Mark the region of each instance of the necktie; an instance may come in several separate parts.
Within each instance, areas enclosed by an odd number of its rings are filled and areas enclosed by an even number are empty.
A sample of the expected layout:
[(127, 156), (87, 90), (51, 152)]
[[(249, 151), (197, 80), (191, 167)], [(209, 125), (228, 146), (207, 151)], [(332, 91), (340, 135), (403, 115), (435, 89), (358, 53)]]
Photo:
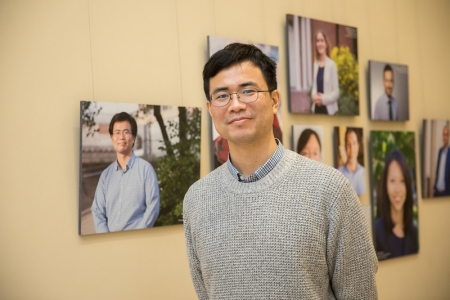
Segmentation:
[(393, 116), (392, 105), (392, 101), (390, 96), (388, 101), (389, 109), (389, 120), (393, 120)]

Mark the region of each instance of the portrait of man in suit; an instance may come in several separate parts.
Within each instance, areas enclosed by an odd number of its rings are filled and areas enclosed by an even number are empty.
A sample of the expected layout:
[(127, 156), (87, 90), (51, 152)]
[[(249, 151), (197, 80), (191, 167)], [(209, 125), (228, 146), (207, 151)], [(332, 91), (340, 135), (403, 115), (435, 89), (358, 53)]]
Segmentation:
[(446, 196), (450, 195), (450, 162), (449, 139), (449, 125), (444, 126), (442, 131), (443, 145), (439, 150), (438, 155), (438, 159), (436, 169), (436, 179), (434, 187), (434, 197), (441, 196)]

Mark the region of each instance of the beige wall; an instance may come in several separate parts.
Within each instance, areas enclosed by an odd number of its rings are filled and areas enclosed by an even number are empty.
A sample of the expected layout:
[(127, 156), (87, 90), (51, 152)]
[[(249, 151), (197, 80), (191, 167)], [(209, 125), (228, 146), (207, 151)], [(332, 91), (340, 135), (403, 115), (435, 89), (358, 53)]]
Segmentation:
[[(200, 72), (207, 56), (206, 35), (216, 35), (278, 45), (280, 49), (280, 86), (283, 103), (283, 131), (288, 134), (293, 123), (325, 124), (325, 135), (331, 138), (333, 126), (354, 125), (363, 127), (365, 131), (391, 129), (416, 131), (416, 154), (419, 161), (421, 124), (423, 118), (450, 118), (450, 106), (446, 91), (450, 81), (450, 62), (447, 58), (450, 47), (450, 1), (444, 0), (244, 0), (144, 0), (110, 1), (82, 0), (48, 1), (0, 0), (0, 121), (1, 154), (0, 223), (0, 299), (196, 299), (188, 271), (182, 226), (81, 237), (77, 235), (79, 139), (79, 100), (162, 104), (205, 107)], [(354, 26), (358, 28), (361, 100), (361, 116), (333, 118), (287, 114), (285, 17), (288, 13)], [(450, 292), (450, 202), (448, 198), (419, 200), (420, 254), (380, 263), (377, 277), (380, 299), (448, 299)], [(368, 59), (408, 64), (410, 79), (410, 121), (396, 124), (373, 123), (368, 121), (366, 72)], [(207, 155), (207, 115), (203, 114), (202, 177), (209, 171), (209, 159)], [(332, 151), (327, 151), (325, 163), (332, 164)], [(364, 204), (369, 201), (368, 196), (361, 199)], [(290, 146), (286, 135), (284, 145)]]

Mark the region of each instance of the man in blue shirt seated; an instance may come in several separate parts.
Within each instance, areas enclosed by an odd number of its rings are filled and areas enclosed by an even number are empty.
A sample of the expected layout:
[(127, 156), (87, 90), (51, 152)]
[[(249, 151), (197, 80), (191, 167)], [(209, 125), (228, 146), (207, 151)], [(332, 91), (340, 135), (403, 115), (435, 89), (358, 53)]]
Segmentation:
[(345, 135), (345, 143), (347, 158), (347, 162), (343, 165), (338, 168), (350, 182), (352, 186), (355, 190), (358, 195), (365, 194), (365, 168), (358, 162), (359, 148), (359, 141), (357, 133), (354, 128), (347, 128)]
[(153, 226), (159, 214), (159, 188), (156, 174), (150, 163), (134, 155), (133, 149), (137, 134), (137, 125), (135, 119), (125, 112), (121, 112), (113, 116), (109, 126), (109, 131), (113, 145), (117, 155), (117, 159), (102, 172), (97, 186), (93, 203), (91, 209), (93, 216), (96, 233), (136, 229), (148, 228)]

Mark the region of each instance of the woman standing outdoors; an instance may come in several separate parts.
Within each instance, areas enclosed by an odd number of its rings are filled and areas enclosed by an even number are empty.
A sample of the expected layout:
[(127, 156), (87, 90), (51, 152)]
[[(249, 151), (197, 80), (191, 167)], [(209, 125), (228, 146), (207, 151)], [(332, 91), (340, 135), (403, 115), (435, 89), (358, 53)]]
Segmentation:
[(338, 110), (338, 106), (337, 102), (340, 93), (339, 88), (338, 76), (336, 64), (329, 58), (330, 46), (327, 37), (323, 31), (317, 31), (315, 35), (315, 59), (313, 67), (313, 73), (314, 75), (311, 95), (312, 101), (312, 112), (316, 114), (323, 114), (334, 115)]

